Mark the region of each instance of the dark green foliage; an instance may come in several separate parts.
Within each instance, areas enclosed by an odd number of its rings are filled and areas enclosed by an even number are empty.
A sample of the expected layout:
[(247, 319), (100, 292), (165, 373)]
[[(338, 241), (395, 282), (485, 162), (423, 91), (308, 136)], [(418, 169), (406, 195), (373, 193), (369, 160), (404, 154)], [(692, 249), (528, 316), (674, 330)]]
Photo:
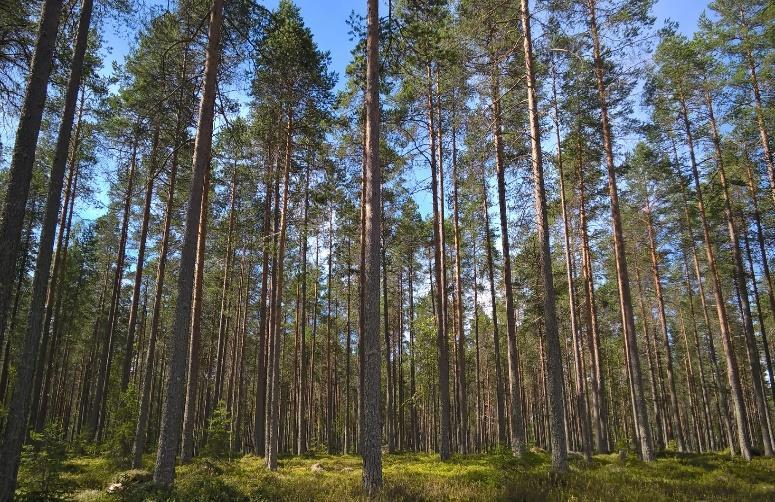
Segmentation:
[(31, 432), (29, 442), (25, 445), (22, 455), (24, 466), (25, 475), (20, 477), (19, 500), (58, 500), (66, 498), (70, 485), (61, 475), (64, 469), (64, 462), (67, 455), (67, 444), (63, 437), (62, 426), (55, 422), (46, 426), (42, 432)]
[(205, 453), (216, 458), (223, 458), (228, 457), (230, 453), (231, 431), (231, 425), (232, 421), (230, 413), (227, 411), (225, 402), (221, 401), (213, 412), (212, 417), (209, 419), (207, 433), (207, 440), (205, 448)]
[(137, 391), (135, 385), (130, 385), (126, 391), (120, 394), (118, 401), (115, 404), (112, 413), (112, 426), (105, 444), (106, 449), (115, 465), (118, 467), (125, 467), (129, 466), (131, 459), (131, 449), (134, 436), (138, 405)]

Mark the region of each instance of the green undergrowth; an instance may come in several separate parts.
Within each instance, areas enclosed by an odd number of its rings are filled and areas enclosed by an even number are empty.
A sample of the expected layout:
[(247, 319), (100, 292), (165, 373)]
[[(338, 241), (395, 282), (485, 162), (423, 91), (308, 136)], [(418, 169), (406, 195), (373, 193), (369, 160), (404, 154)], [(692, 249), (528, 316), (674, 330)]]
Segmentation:
[[(455, 456), (448, 462), (440, 462), (438, 455), (406, 453), (383, 455), (384, 488), (380, 495), (383, 500), (429, 501), (444, 500), (602, 500), (606, 501), (741, 500), (775, 500), (775, 459), (756, 458), (750, 463), (721, 454), (663, 454), (654, 463), (644, 463), (632, 458), (620, 459), (618, 455), (598, 455), (589, 463), (573, 458), (567, 475), (551, 474), (548, 454), (539, 451), (529, 453), (521, 460), (502, 454)], [(175, 485), (170, 489), (159, 488), (151, 482), (152, 456), (146, 456), (144, 470), (122, 470), (106, 457), (85, 456), (68, 458), (61, 468), (62, 484), (71, 490), (64, 498), (85, 501), (248, 501), (365, 500), (361, 487), (361, 462), (359, 457), (319, 455), (280, 458), (278, 472), (269, 472), (260, 457), (248, 455), (234, 459), (198, 458), (194, 462), (178, 467)], [(23, 464), (20, 476), (20, 495), (32, 473)]]

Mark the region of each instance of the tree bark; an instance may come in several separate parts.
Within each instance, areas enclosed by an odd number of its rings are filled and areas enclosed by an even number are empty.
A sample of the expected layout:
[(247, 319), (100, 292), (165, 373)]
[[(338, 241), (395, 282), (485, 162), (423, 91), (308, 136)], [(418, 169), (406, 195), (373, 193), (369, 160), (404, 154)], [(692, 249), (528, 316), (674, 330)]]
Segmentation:
[(133, 356), (134, 343), (137, 321), (138, 305), (140, 301), (140, 293), (142, 284), (146, 244), (153, 193), (153, 186), (156, 175), (160, 128), (158, 121), (154, 130), (152, 143), (149, 170), (143, 207), (143, 212), (140, 232), (132, 299), (131, 303), (122, 372), (121, 390), (125, 391), (128, 386)]
[(377, 0), (368, 0), (367, 25), (366, 89), (365, 98), (366, 119), (365, 124), (365, 152), (363, 206), (363, 284), (361, 294), (362, 316), (362, 327), (360, 343), (363, 347), (361, 372), (362, 410), (360, 429), (360, 452), (363, 458), (363, 486), (369, 496), (376, 496), (382, 485), (382, 463), (380, 445), (380, 390), (381, 384), (379, 330), (380, 237), (381, 231), (381, 168), (379, 159), (380, 115), (379, 80), (379, 17)]
[(277, 460), (280, 443), (280, 412), (281, 402), (280, 395), (281, 391), (280, 382), (280, 359), (282, 336), (281, 332), (284, 270), (284, 255), (285, 251), (289, 190), (289, 175), (292, 156), (292, 119), (289, 112), (287, 121), (285, 163), (283, 171), (283, 183), (282, 200), (279, 218), (278, 242), (276, 252), (276, 265), (273, 269), (272, 281), (273, 285), (273, 293), (270, 323), (270, 345), (269, 358), (271, 366), (269, 374), (271, 379), (268, 441), (266, 463), (269, 470), (276, 471), (278, 466)]
[[(542, 157), (540, 128), (536, 92), (536, 84), (528, 0), (521, 0), (521, 18), (528, 103), (528, 116), (530, 131), (531, 155), (539, 255), (539, 271), (543, 288), (543, 318), (546, 338), (547, 364), (549, 386), (549, 412), (551, 424), (551, 453), (553, 470), (564, 473), (567, 469), (567, 451), (566, 434), (564, 426), (565, 410), (563, 399), (563, 371), (556, 315), (556, 303), (552, 272), (552, 265), (549, 238), (549, 229)], [(584, 400), (582, 393), (579, 403)], [(575, 342), (579, 341), (574, 333)], [(572, 277), (569, 281), (572, 289)]]
[(205, 177), (211, 158), (213, 123), (217, 73), (219, 62), (223, 7), (224, 0), (213, 0), (210, 17), (203, 83), (193, 161), (193, 171), (184, 231), (177, 288), (177, 298), (170, 344), (170, 355), (165, 397), (162, 409), (162, 419), (153, 481), (162, 485), (170, 485), (174, 478), (175, 458), (179, 447), (184, 401), (185, 376), (189, 344), (188, 336), (190, 331), (197, 234)]
[(709, 225), (707, 221), (705, 207), (695, 154), (690, 120), (685, 100), (681, 96), (677, 96), (681, 110), (678, 118), (682, 120), (690, 157), (690, 164), (697, 200), (697, 204), (702, 226), (708, 267), (710, 271), (717, 313), (725, 356), (727, 363), (727, 377), (730, 388), (739, 444), (740, 452), (745, 460), (751, 460), (751, 452), (747, 426), (747, 415), (743, 398), (738, 366), (732, 343), (725, 301), (717, 267)]
[(629, 356), (627, 364), (632, 378), (631, 389), (635, 415), (635, 424), (640, 438), (641, 456), (644, 461), (654, 461), (654, 453), (648, 418), (648, 413), (645, 404), (635, 328), (626, 258), (624, 237), (619, 207), (618, 194), (611, 133), (611, 126), (609, 121), (605, 72), (603, 65), (596, 13), (596, 0), (588, 0), (589, 22), (593, 42), (594, 68), (596, 76), (601, 114), (601, 125), (606, 162), (614, 239), (614, 249), (623, 333)]
[[(22, 231), (36, 154), (36, 148), (47, 97), (48, 81), (53, 65), (53, 60), (63, 1), (59, 0), (44, 0), (42, 7), (30, 73), (20, 114), (8, 177), (7, 189), (0, 220), (0, 345), (6, 330), (7, 316), (12, 298), (11, 295)], [(3, 490), (11, 489), (13, 481), (4, 476), (7, 481), (2, 484)]]
[(197, 413), (197, 395), (199, 380), (202, 308), (204, 265), (208, 220), (210, 181), (210, 167), (205, 170), (197, 237), (196, 266), (195, 265), (192, 316), (189, 340), (189, 351), (186, 384), (186, 393), (183, 418), (182, 441), (180, 457), (181, 462), (188, 462), (193, 458), (195, 445), (193, 432)]
[(735, 280), (742, 309), (743, 325), (747, 352), (751, 367), (750, 369), (754, 396), (754, 401), (758, 415), (762, 441), (765, 456), (772, 456), (773, 452), (770, 429), (766, 419), (767, 411), (767, 405), (762, 382), (761, 361), (755, 338), (746, 275), (741, 252), (737, 228), (735, 224), (729, 190), (721, 148), (721, 141), (714, 113), (712, 97), (710, 93), (706, 88), (705, 93), (705, 103), (707, 108), (712, 140), (714, 148), (719, 177), (722, 187), (724, 206), (724, 212), (727, 224), (727, 228), (732, 248)]
[(483, 175), (482, 182), (483, 210), (485, 222), (485, 241), (491, 308), (491, 315), (493, 326), (493, 346), (496, 380), (495, 387), (498, 424), (498, 441), (500, 445), (506, 446), (508, 442), (507, 435), (504, 380), (501, 361), (499, 328), (497, 312), (494, 272), (493, 247), (489, 215), (488, 190), (486, 179)]
[(499, 68), (494, 64), (492, 88), (497, 183), (501, 237), (503, 258), (503, 276), (506, 304), (509, 381), (509, 391), (511, 400), (510, 413), (511, 448), (514, 455), (521, 457), (524, 453), (526, 447), (525, 443), (521, 394), (521, 386), (519, 370), (519, 356), (516, 337), (516, 321), (513, 294), (507, 207), (505, 188), (505, 170), (504, 147), (502, 137)]
[(581, 440), (582, 452), (586, 461), (591, 460), (592, 452), (592, 436), (590, 416), (587, 408), (586, 387), (586, 376), (584, 370), (584, 356), (577, 316), (577, 307), (576, 290), (574, 280), (574, 264), (573, 251), (571, 243), (571, 225), (567, 205), (565, 187), (565, 179), (561, 138), (559, 111), (556, 88), (556, 76), (554, 66), (552, 63), (552, 92), (554, 109), (553, 118), (556, 133), (557, 151), (557, 162), (563, 230), (563, 238), (566, 269), (566, 278), (568, 290), (569, 316), (573, 347), (575, 371), (575, 400), (581, 428)]
[(672, 427), (679, 453), (686, 450), (683, 427), (680, 418), (680, 409), (678, 404), (672, 358), (672, 350), (669, 339), (662, 284), (659, 266), (658, 251), (656, 241), (656, 234), (648, 187), (644, 185), (645, 193), (647, 229), (652, 276), (657, 304), (657, 310), (665, 355), (669, 390), (670, 408), (668, 414), (672, 419)]
[[(17, 370), (13, 394), (8, 409), (0, 458), (0, 500), (11, 500), (14, 494), (22, 444), (24, 440), (30, 412), (30, 385), (33, 379), (44, 318), (46, 294), (48, 287), (57, 219), (60, 208), (65, 171), (79, 90), (92, 10), (92, 0), (85, 0), (80, 15), (72, 64), (51, 172), (38, 254), (33, 281), (32, 298), (28, 314), (27, 329)], [(26, 202), (26, 197), (17, 216), (6, 211), (2, 231), (4, 245), (0, 255), (0, 264), (4, 258), (14, 258), (10, 265), (15, 265), (16, 258)], [(11, 170), (11, 180), (5, 208), (13, 210), (14, 169), (24, 169), (17, 163), (34, 159), (34, 151), (24, 159), (18, 158), (15, 150)], [(36, 105), (28, 95), (19, 127), (35, 112), (27, 107)], [(42, 24), (41, 36), (33, 63), (33, 73), (37, 62), (37, 50), (49, 43)], [(5, 283), (10, 287), (15, 267), (11, 266), (7, 272), (9, 280)], [(17, 241), (13, 250), (5, 249), (8, 245), (7, 238)], [(46, 23), (46, 9), (52, 7), (46, 2), (42, 23)], [(41, 109), (45, 98), (45, 81), (42, 92)], [(9, 216), (18, 217), (18, 224), (9, 221)], [(6, 304), (0, 303), (3, 318), (6, 311)], [(39, 120), (33, 136), (37, 136)], [(35, 72), (29, 86), (34, 84)], [(50, 71), (50, 60), (45, 68)], [(35, 90), (31, 88), (29, 94), (35, 94)], [(6, 233), (14, 229), (15, 234)], [(33, 150), (35, 142), (31, 142)], [(25, 153), (19, 152), (20, 157)]]

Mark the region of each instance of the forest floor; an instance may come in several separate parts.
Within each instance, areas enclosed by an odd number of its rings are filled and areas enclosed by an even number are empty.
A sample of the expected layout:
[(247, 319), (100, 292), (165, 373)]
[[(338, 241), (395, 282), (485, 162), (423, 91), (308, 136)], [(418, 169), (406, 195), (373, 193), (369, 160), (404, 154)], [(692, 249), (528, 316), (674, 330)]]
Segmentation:
[[(756, 458), (750, 463), (721, 454), (663, 454), (653, 463), (643, 463), (632, 458), (620, 459), (617, 454), (595, 456), (591, 464), (575, 458), (571, 460), (569, 472), (560, 477), (549, 474), (549, 455), (541, 451), (533, 451), (520, 460), (501, 454), (455, 456), (449, 462), (441, 462), (437, 455), (408, 453), (383, 455), (384, 481), (383, 500), (606, 500), (640, 500), (652, 502), (666, 500), (775, 500), (775, 459)], [(186, 501), (365, 500), (361, 484), (361, 462), (359, 457), (319, 455), (280, 458), (279, 471), (273, 473), (265, 469), (262, 458), (248, 455), (235, 459), (198, 458), (192, 463), (178, 467), (175, 489), (162, 491), (149, 481), (154, 458), (147, 456), (144, 470), (125, 471), (107, 458), (88, 456), (66, 458), (58, 478), (64, 499), (87, 501), (114, 501), (167, 500)], [(40, 474), (23, 465), (20, 475), (20, 491)]]

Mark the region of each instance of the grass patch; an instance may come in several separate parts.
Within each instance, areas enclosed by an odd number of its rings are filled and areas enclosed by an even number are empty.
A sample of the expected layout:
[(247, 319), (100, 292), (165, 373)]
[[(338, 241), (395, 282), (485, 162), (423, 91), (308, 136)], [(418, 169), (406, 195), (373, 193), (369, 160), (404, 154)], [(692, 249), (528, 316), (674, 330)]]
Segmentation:
[[(389, 501), (548, 500), (662, 501), (701, 500), (775, 500), (775, 459), (757, 458), (750, 463), (724, 454), (693, 454), (665, 453), (652, 463), (644, 463), (632, 458), (622, 460), (616, 455), (598, 455), (590, 462), (571, 458), (569, 472), (559, 476), (550, 472), (550, 461), (546, 452), (528, 452), (522, 460), (503, 454), (455, 456), (448, 462), (441, 462), (436, 454), (404, 453), (383, 456), (384, 487), (381, 498)], [(62, 475), (73, 488), (72, 499), (86, 501), (240, 501), (312, 500), (321, 501), (366, 500), (361, 488), (361, 459), (356, 456), (313, 455), (302, 457), (280, 457), (278, 472), (267, 471), (261, 458), (249, 454), (232, 460), (205, 457), (178, 467), (175, 487), (169, 490), (161, 489), (148, 480), (153, 463), (152, 457), (145, 458), (144, 471), (119, 471), (108, 458), (90, 456), (67, 458)]]

